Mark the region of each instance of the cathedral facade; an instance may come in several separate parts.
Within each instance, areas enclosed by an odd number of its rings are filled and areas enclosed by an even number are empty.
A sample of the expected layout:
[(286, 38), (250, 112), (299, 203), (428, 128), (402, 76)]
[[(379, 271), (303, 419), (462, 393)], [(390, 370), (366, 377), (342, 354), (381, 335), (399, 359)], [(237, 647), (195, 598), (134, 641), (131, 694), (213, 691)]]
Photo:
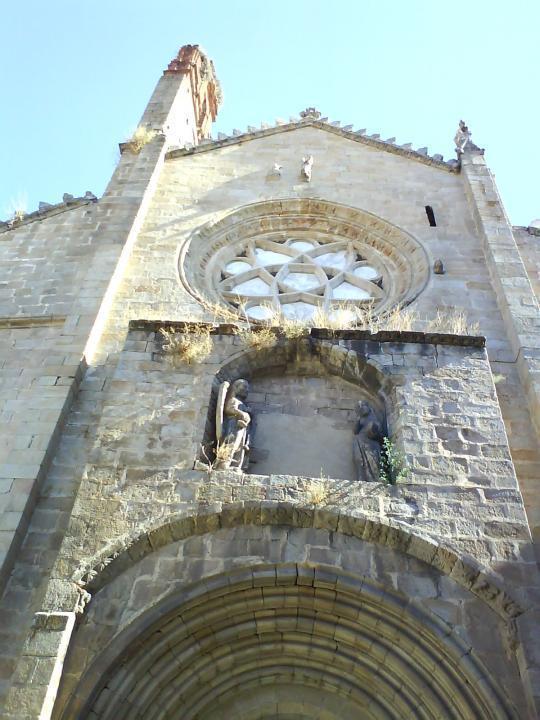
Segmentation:
[(162, 75), (133, 137), (121, 146), (121, 159), (103, 196), (71, 197), (0, 224), (2, 279), (0, 371), (2, 404), (0, 685), (1, 717), (12, 720), (156, 720), (531, 719), (540, 716), (540, 582), (535, 551), (540, 532), (540, 230), (511, 227), (483, 153), (463, 121), (455, 132), (456, 158), (451, 160), (331, 121), (309, 107), (295, 119), (210, 137), (222, 96), (213, 64), (199, 46), (184, 46)]

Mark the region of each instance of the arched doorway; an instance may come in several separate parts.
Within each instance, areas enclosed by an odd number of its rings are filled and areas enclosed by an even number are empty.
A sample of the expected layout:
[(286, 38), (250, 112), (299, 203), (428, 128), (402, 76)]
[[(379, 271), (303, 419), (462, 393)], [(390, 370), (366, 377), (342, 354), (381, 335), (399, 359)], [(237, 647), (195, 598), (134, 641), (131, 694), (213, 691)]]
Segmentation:
[[(502, 667), (489, 668), (491, 648), (503, 642), (500, 620), (492, 610), (439, 571), (396, 550), (330, 531), (282, 526), (246, 526), (219, 530), (166, 545), (135, 564), (94, 595), (86, 620), (75, 635), (55, 718), (210, 720), (235, 717), (244, 720), (281, 720), (363, 718), (485, 719), (520, 717), (505, 696), (516, 698), (516, 664), (509, 660), (499, 677), (492, 675)], [(74, 683), (70, 674), (86, 651), (87, 672)], [(477, 627), (478, 613), (482, 612), (482, 627)]]

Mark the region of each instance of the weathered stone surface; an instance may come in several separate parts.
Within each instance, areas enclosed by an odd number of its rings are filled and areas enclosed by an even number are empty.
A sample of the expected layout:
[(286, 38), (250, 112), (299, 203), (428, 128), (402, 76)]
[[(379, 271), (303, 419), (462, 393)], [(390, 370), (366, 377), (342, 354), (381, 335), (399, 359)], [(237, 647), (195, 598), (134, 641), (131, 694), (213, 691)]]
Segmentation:
[[(190, 699), (179, 692), (172, 699), (163, 672), (189, 670), (208, 694), (240, 662), (258, 673), (258, 657), (285, 659), (313, 680), (307, 693), (282, 676), (258, 675), (258, 692), (243, 693), (233, 684), (201, 719), (247, 717), (254, 707), (270, 716), (387, 716), (376, 696), (366, 696), (365, 657), (378, 669), (376, 683), (393, 671), (400, 684), (376, 685), (381, 698), (402, 718), (420, 703), (436, 717), (446, 717), (432, 687), (453, 688), (450, 699), (458, 717), (473, 716), (469, 686), (515, 706), (492, 716), (531, 718), (540, 699), (537, 642), (538, 579), (530, 539), (540, 528), (538, 424), (539, 379), (538, 250), (530, 233), (510, 229), (489, 171), (478, 153), (462, 155), (460, 168), (360, 134), (343, 131), (319, 118), (168, 152), (199, 140), (188, 89), (196, 67), (202, 84), (201, 105), (213, 72), (209, 65), (185, 63), (179, 56), (156, 90), (141, 122), (161, 132), (136, 155), (126, 151), (102, 200), (73, 200), (1, 229), (0, 348), (0, 416), (6, 430), (0, 450), (0, 557), (6, 582), (0, 619), (0, 695), (14, 677), (5, 717), (36, 718), (51, 711), (75, 609), (85, 610), (74, 637), (59, 704), (75, 693), (67, 716), (78, 717), (91, 686), (101, 687), (92, 708), (101, 720), (114, 714), (121, 696), (123, 713), (139, 717), (146, 697), (155, 697), (157, 717), (180, 716), (177, 704)], [(317, 329), (299, 340), (279, 338), (271, 350), (249, 348), (235, 332), (234, 318), (221, 326), (200, 296), (209, 289), (178, 267), (189, 239), (202, 257), (217, 235), (225, 248), (257, 231), (290, 235), (301, 230), (357, 240), (364, 234), (388, 253), (387, 288), (410, 272), (416, 318), (410, 330), (377, 332)], [(287, 465), (278, 451), (264, 468), (265, 439), (298, 429), (292, 449), (312, 425), (312, 447), (330, 439), (337, 456), (351, 450), (355, 401), (369, 396), (410, 471), (396, 486), (355, 481), (348, 457), (312, 467)], [(212, 435), (216, 386), (242, 377), (251, 381), (253, 409), (260, 418), (260, 460), (243, 473), (203, 466), (200, 445)], [(204, 320), (211, 324), (210, 354), (189, 365), (164, 353), (159, 330), (171, 325), (185, 333)], [(99, 675), (123, 654), (118, 637), (136, 627), (127, 656), (140, 660), (149, 694), (113, 690), (140, 677), (131, 665), (105, 690)], [(421, 334), (427, 323), (450, 307), (460, 308), (479, 331)], [(300, 160), (310, 154), (315, 158), (310, 184), (299, 181)], [(185, 662), (189, 627), (202, 652)], [(417, 664), (404, 677), (393, 648)], [(325, 675), (335, 668), (335, 698), (325, 690)], [(427, 276), (435, 258), (443, 259), (445, 275)], [(92, 660), (107, 650), (106, 662), (82, 677)], [(303, 661), (307, 657), (324, 669), (314, 680)], [(339, 693), (343, 677), (365, 694)], [(426, 222), (425, 202), (434, 206), (437, 228)], [(411, 677), (416, 684), (408, 705), (402, 699)], [(206, 136), (213, 109), (208, 102), (204, 122)], [(268, 172), (279, 161), (279, 177)]]

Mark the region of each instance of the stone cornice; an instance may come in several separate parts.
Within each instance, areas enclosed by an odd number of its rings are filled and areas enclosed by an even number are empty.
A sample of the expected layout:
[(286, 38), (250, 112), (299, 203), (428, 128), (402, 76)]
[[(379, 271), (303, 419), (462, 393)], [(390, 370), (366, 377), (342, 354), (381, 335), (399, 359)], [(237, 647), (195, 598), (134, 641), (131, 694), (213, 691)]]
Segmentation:
[(18, 316), (0, 317), (0, 329), (10, 329), (29, 328), (47, 326), (63, 325), (67, 316), (45, 315), (43, 316)]
[(352, 126), (338, 127), (339, 123), (330, 123), (323, 119), (307, 118), (287, 123), (278, 123), (272, 127), (264, 127), (260, 129), (249, 127), (245, 132), (234, 130), (232, 136), (218, 134), (218, 140), (208, 139), (203, 139), (199, 145), (171, 149), (166, 153), (165, 158), (167, 160), (243, 143), (252, 140), (280, 133), (293, 131), (300, 128), (312, 127), (317, 128), (356, 142), (415, 160), (424, 164), (434, 166), (455, 173), (459, 172), (459, 162), (454, 159), (444, 162), (442, 155), (436, 154), (432, 156), (427, 154), (427, 148), (411, 149), (410, 144), (396, 145), (393, 138), (382, 140), (378, 137), (366, 135), (364, 130), (353, 132)]
[[(485, 348), (486, 338), (482, 336), (460, 335), (440, 333), (430, 333), (415, 331), (404, 331), (384, 330), (373, 334), (369, 330), (357, 329), (350, 329), (336, 330), (325, 328), (306, 328), (306, 336), (319, 340), (344, 340), (377, 343), (419, 344), (446, 345), (462, 347)], [(143, 330), (149, 332), (156, 332), (164, 328), (169, 328), (182, 332), (198, 332), (203, 327), (210, 329), (211, 334), (220, 335), (234, 335), (240, 326), (233, 323), (219, 323), (184, 321), (167, 321), (136, 319), (129, 322), (129, 330)], [(256, 333), (267, 326), (252, 326), (252, 331)], [(279, 326), (272, 328), (276, 335), (280, 336), (281, 330)]]

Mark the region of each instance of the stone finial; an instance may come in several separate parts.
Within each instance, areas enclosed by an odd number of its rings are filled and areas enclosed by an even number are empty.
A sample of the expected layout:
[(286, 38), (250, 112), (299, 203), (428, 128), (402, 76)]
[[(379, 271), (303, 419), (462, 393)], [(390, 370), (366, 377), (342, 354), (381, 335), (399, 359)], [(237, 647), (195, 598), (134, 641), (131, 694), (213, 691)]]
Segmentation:
[(466, 150), (478, 151), (482, 153), (484, 151), (471, 141), (471, 133), (468, 127), (462, 119), (459, 122), (458, 128), (454, 137), (454, 142), (456, 146), (456, 152), (459, 158)]
[(307, 182), (311, 182), (312, 172), (312, 168), (314, 160), (313, 156), (309, 155), (302, 158), (302, 169), (301, 171), (304, 178)]
[(309, 107), (299, 113), (301, 118), (304, 119), (318, 119), (321, 117), (321, 113), (313, 107)]

